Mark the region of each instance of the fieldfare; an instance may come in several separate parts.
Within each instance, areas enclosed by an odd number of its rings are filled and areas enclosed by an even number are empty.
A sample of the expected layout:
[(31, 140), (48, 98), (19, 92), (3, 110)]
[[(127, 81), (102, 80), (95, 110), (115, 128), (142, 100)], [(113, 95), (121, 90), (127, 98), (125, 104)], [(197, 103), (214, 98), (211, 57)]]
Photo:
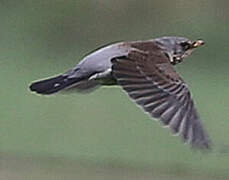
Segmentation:
[(184, 142), (191, 144), (193, 148), (206, 149), (210, 148), (210, 140), (203, 126), (196, 109), (187, 85), (174, 69), (173, 66), (183, 61), (185, 57), (189, 56), (194, 49), (204, 44), (204, 41), (200, 40), (192, 41), (183, 37), (163, 37), (144, 41), (121, 42), (112, 44), (98, 49), (83, 58), (81, 62), (72, 69), (63, 74), (30, 84), (30, 90), (42, 94), (47, 95), (62, 91), (67, 91), (76, 90), (80, 92), (86, 92), (102, 85), (120, 85), (127, 94), (146, 112), (154, 119), (159, 119), (162, 125), (170, 128), (173, 134), (177, 134), (181, 136)]

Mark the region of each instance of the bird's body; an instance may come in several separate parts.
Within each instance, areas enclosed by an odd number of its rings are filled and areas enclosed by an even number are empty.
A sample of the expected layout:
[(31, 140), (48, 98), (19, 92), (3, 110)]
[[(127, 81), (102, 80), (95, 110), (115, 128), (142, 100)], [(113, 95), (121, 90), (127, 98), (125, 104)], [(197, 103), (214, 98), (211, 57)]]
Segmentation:
[(190, 55), (193, 49), (203, 44), (203, 41), (200, 40), (192, 42), (186, 38), (178, 37), (164, 37), (145, 41), (137, 41), (116, 43), (103, 47), (84, 57), (82, 61), (74, 68), (61, 75), (45, 80), (43, 80), (33, 83), (30, 87), (31, 90), (41, 94), (52, 94), (61, 91), (67, 91), (73, 89), (84, 92), (92, 89), (98, 86), (105, 85), (120, 85), (128, 94), (132, 99), (154, 118), (160, 119), (163, 124), (170, 127), (173, 133), (179, 133), (185, 142), (189, 142), (194, 147), (205, 148), (209, 148), (210, 142), (207, 135), (204, 131), (187, 86), (179, 75), (175, 71), (172, 66), (182, 61), (184, 57)]
[(104, 72), (111, 68), (112, 64), (111, 63), (111, 59), (115, 57), (118, 57), (127, 55), (129, 51), (128, 50), (129, 47), (127, 47), (123, 44), (125, 43), (115, 43), (102, 48), (88, 55), (78, 64), (74, 70), (79, 70), (80, 76), (90, 76), (92, 72), (94, 74), (98, 72)]

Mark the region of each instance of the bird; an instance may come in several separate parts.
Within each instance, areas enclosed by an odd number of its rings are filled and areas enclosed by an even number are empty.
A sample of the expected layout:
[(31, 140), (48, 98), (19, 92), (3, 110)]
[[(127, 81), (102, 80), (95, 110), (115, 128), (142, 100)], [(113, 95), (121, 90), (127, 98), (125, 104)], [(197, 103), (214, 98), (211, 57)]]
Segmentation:
[(101, 86), (120, 86), (136, 104), (142, 108), (152, 119), (160, 121), (161, 126), (168, 127), (173, 135), (179, 135), (183, 143), (190, 144), (191, 149), (207, 150), (211, 149), (211, 141), (204, 127), (194, 103), (191, 93), (188, 86), (181, 77), (175, 70), (174, 66), (180, 63), (193, 52), (192, 51), (206, 43), (200, 39), (193, 41), (185, 37), (167, 36), (158, 38), (140, 41), (127, 41), (112, 43), (97, 49), (87, 55), (73, 68), (59, 75), (34, 82), (29, 86), (30, 90), (43, 95), (47, 95), (54, 94), (58, 92), (70, 92), (74, 90), (78, 92), (90, 92)]

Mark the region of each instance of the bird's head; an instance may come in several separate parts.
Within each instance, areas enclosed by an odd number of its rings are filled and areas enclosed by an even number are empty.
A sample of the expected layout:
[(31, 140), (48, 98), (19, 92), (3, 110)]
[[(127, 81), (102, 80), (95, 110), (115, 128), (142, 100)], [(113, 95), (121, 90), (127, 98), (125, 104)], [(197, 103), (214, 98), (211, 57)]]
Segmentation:
[(171, 64), (175, 65), (176, 64), (182, 62), (183, 59), (188, 56), (193, 52), (193, 50), (205, 44), (203, 40), (200, 40), (192, 41), (186, 38), (182, 37), (164, 37), (156, 39), (155, 39), (158, 44), (164, 51), (169, 58), (171, 62)]

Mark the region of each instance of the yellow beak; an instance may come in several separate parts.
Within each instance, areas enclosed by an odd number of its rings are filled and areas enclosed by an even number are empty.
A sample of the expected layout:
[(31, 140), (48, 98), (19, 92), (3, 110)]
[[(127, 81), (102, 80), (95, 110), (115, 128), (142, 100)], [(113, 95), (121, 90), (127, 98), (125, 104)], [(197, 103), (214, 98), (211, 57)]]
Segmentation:
[(192, 48), (196, 48), (205, 44), (206, 43), (202, 40), (197, 40), (193, 42), (191, 46)]

